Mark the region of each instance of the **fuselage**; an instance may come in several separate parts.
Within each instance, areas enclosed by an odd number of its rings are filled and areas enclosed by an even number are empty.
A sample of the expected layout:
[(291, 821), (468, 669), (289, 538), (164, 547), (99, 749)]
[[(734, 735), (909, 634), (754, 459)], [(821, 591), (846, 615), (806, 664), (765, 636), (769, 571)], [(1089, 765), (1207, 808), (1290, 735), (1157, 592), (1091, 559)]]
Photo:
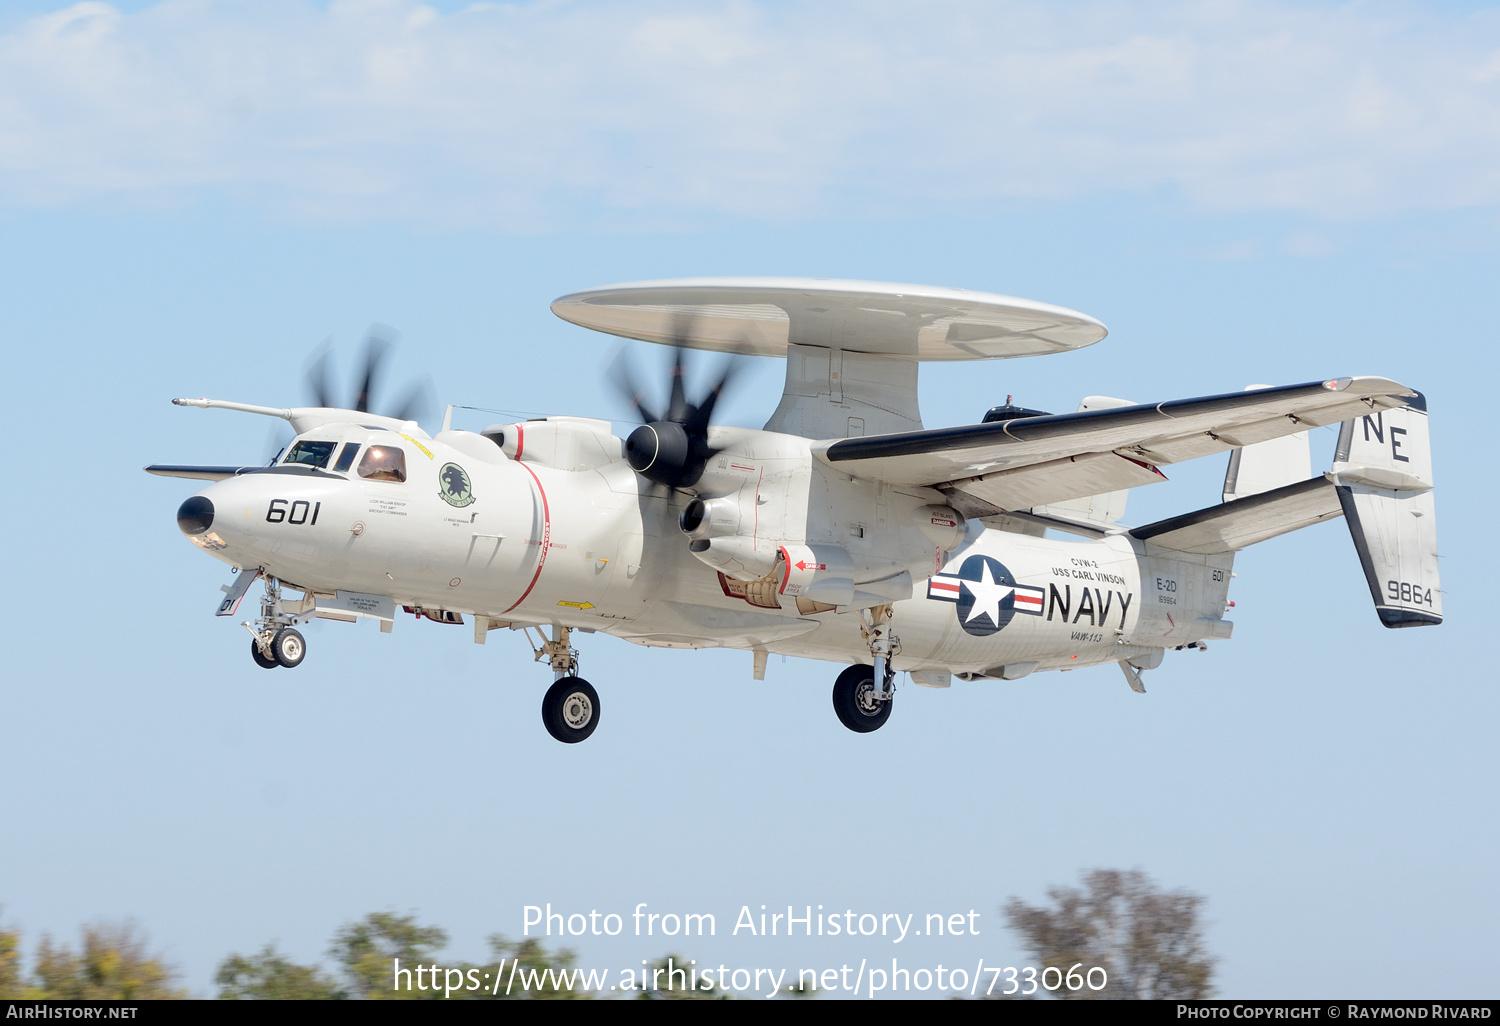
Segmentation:
[(870, 662), (858, 615), (849, 607), (799, 600), (789, 565), (798, 559), (781, 539), (847, 549), (862, 587), (887, 589), (900, 648), (892, 664), (930, 682), (945, 674), (1004, 678), (1142, 656), (1229, 634), (1224, 612), (1232, 556), (1183, 556), (1120, 534), (1075, 542), (989, 528), (974, 520), (946, 553), (912, 527), (912, 511), (940, 496), (870, 487), (818, 464), (802, 438), (741, 431), (710, 470), (710, 486), (741, 503), (735, 530), (751, 551), (781, 552), (778, 570), (747, 586), (748, 573), (726, 575), (691, 552), (678, 520), (691, 495), (645, 482), (621, 457), (620, 442), (602, 422), (561, 420), (533, 425), (517, 425), (503, 443), (465, 431), (423, 435), (349, 423), (305, 431), (286, 462), (215, 482), (198, 493), (213, 510), (203, 531), (186, 531), (197, 546), (236, 568), (262, 568), (285, 584), (321, 597), (344, 593), (380, 596), (438, 619), (486, 617), (493, 626), (557, 625), (616, 636), (640, 644), (683, 648), (730, 647), (849, 663)]

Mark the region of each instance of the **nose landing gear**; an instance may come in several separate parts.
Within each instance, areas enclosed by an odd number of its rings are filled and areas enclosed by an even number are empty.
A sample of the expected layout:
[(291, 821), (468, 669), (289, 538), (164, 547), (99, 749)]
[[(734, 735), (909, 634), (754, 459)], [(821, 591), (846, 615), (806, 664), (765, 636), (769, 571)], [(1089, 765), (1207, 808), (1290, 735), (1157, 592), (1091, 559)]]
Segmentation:
[[(269, 669), (279, 666), (293, 668), (301, 663), (306, 653), (306, 641), (294, 626), (304, 621), (305, 608), (289, 608), (282, 600), (279, 581), (266, 573), (263, 577), (266, 591), (261, 600), (260, 616), (253, 622), (246, 621), (242, 624), (252, 636), (251, 657), (258, 666)], [(314, 604), (313, 596), (309, 593), (295, 607), (309, 607)]]

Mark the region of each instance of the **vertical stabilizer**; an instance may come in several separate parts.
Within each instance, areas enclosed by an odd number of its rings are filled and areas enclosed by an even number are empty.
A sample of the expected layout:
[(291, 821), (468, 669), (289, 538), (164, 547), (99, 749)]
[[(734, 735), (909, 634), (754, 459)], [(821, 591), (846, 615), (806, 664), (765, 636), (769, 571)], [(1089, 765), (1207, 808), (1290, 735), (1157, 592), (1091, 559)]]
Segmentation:
[(1433, 478), (1425, 398), (1419, 392), (1404, 408), (1374, 412), (1343, 424), (1331, 473), (1382, 624), (1392, 628), (1437, 624), (1443, 620), (1437, 551)]
[[(1222, 501), (1227, 502), (1267, 492), (1307, 480), (1311, 477), (1309, 433), (1304, 431), (1232, 449), (1222, 492)], [(1245, 391), (1270, 387), (1266, 385), (1251, 385)]]
[[(1087, 496), (1034, 507), (1032, 512), (1041, 515), (1083, 521), (1104, 526), (1116, 523), (1124, 516), (1129, 489), (1121, 489), (1116, 491)], [(1078, 412), (1102, 409), (1111, 409), (1134, 405), (1133, 401), (1103, 396), (1088, 396), (1083, 399), (1078, 407)]]

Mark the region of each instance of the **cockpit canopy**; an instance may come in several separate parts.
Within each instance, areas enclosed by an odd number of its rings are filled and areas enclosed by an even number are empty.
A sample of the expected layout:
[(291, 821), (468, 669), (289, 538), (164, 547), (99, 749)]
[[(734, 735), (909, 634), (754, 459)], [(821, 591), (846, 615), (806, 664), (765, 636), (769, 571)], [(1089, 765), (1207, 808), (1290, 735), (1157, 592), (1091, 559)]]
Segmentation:
[(402, 482), (406, 481), (406, 467), (404, 450), (400, 446), (386, 445), (372, 445), (366, 449), (357, 471), (360, 477), (372, 480)]
[(337, 442), (310, 440), (305, 439), (296, 442), (291, 448), (282, 462), (286, 465), (303, 465), (322, 469), (326, 467), (337, 445)]
[(383, 440), (391, 437), (389, 433), (370, 431), (364, 438), (376, 437), (380, 440), (373, 444), (366, 444), (362, 441), (307, 438), (297, 440), (288, 450), (281, 462), (282, 466), (299, 466), (317, 470), (331, 470), (340, 474), (348, 473), (355, 465), (355, 459), (362, 453), (356, 472), (359, 477), (372, 481), (405, 482), (407, 478), (406, 458), (403, 446)]

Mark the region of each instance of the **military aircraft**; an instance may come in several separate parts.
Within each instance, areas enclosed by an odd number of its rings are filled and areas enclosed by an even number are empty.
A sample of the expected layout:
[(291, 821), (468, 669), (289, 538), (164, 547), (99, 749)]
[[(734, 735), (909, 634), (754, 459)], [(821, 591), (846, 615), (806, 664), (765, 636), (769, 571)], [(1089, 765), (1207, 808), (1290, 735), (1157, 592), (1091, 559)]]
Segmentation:
[[(1052, 414), (1005, 404), (975, 424), (924, 430), (916, 396), (921, 361), (1003, 359), (1070, 351), (1104, 339), (1105, 325), (1074, 310), (1000, 295), (928, 286), (801, 278), (704, 278), (617, 285), (561, 297), (551, 307), (563, 319), (601, 332), (678, 347), (666, 408), (652, 409), (626, 373), (623, 379), (643, 422), (622, 439), (608, 421), (561, 415), (497, 425), (478, 433), (452, 429), (451, 405), (436, 435), (409, 419), (368, 413), (368, 379), (355, 408), (273, 408), (207, 399), (173, 399), (180, 406), (237, 410), (288, 420), (296, 439), (267, 467), (149, 466), (149, 473), (213, 482), (180, 504), (176, 522), (192, 543), (235, 570), (217, 612), (232, 617), (255, 580), (265, 586), (257, 617), (246, 622), (252, 657), (263, 668), (298, 666), (307, 649), (298, 627), (315, 618), (377, 621), (389, 633), (399, 609), (441, 624), (471, 623), (479, 645), (496, 629), (522, 630), (554, 677), (541, 708), (547, 731), (566, 744), (587, 739), (600, 722), (600, 696), (580, 674), (574, 635), (601, 633), (650, 647), (747, 649), (759, 680), (771, 652), (846, 664), (831, 689), (836, 716), (853, 732), (876, 731), (891, 716), (897, 672), (929, 688), (1115, 662), (1135, 692), (1168, 651), (1198, 649), (1233, 632), (1225, 615), (1235, 553), (1246, 546), (1340, 515), (1346, 520), (1381, 623), (1390, 628), (1438, 624), (1442, 618), (1426, 402), (1421, 393), (1384, 377), (1343, 377), (1154, 403), (1090, 395), (1072, 412)], [(785, 392), (763, 431), (711, 422), (728, 371), (693, 403), (681, 373), (683, 348), (786, 358)], [(1161, 466), (1218, 453), (1231, 454), (1221, 503), (1140, 527), (1121, 526), (1127, 490), (1165, 480)], [(1315, 476), (1309, 467), (1309, 427), (1342, 424), (1332, 468)]]

